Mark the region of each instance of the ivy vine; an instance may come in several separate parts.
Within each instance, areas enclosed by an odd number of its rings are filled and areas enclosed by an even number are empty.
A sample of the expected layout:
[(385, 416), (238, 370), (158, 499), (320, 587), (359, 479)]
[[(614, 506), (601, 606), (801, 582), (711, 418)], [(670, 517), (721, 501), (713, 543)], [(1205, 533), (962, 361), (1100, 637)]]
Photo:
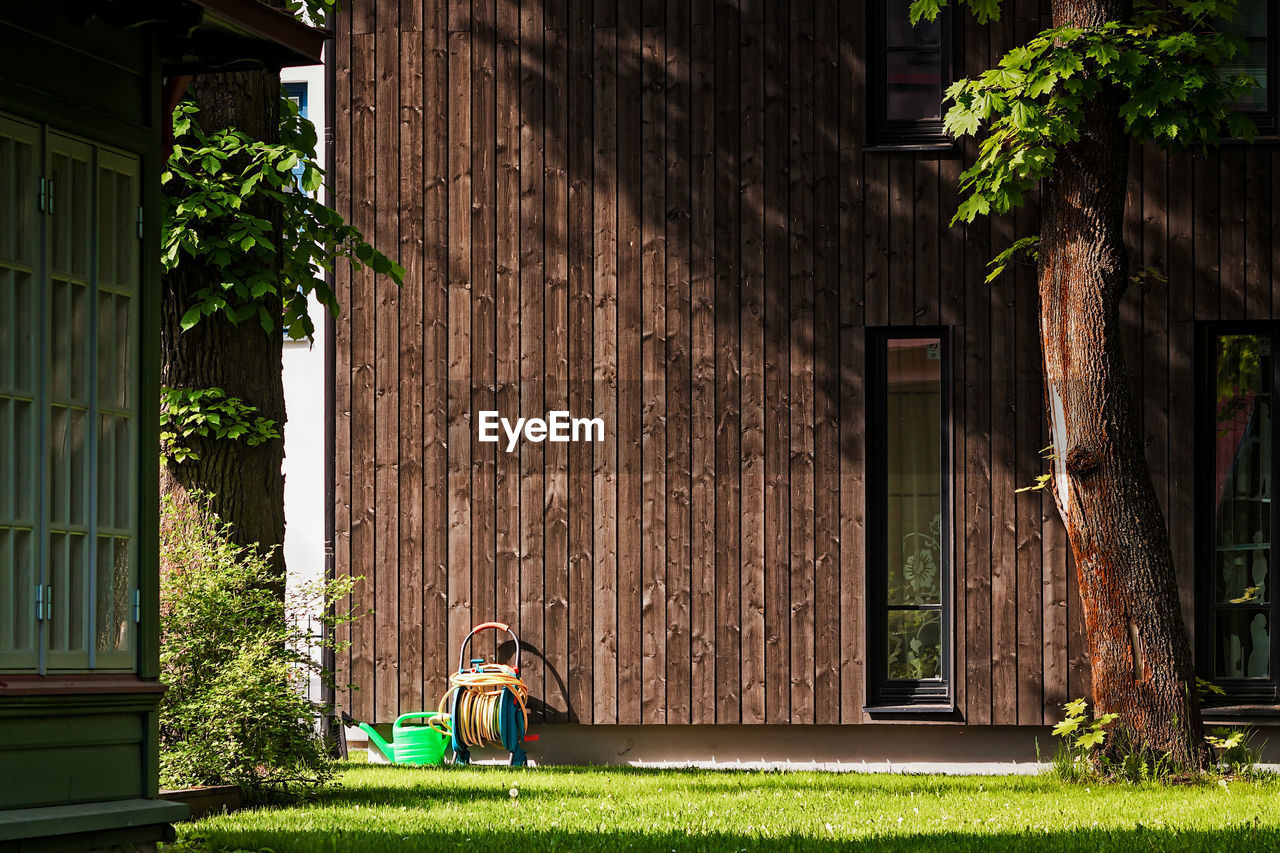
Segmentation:
[[(254, 319), (269, 333), (279, 319), (268, 307), (277, 299), (284, 304), (283, 331), (292, 339), (313, 338), (315, 327), (307, 309), (310, 295), (336, 317), (340, 305), (324, 277), (339, 259), (346, 259), (354, 270), (364, 267), (402, 284), (405, 269), (365, 241), (360, 231), (314, 197), (324, 177), (316, 161), (316, 131), (291, 100), (281, 97), (280, 143), (263, 143), (232, 127), (206, 134), (198, 122), (199, 109), (190, 99), (179, 104), (173, 115), (175, 146), (161, 179), (166, 191), (162, 261), (166, 273), (176, 269), (188, 258), (211, 266), (220, 274), (218, 284), (199, 290), (181, 320), (183, 331), (220, 310), (235, 324)], [(251, 201), (263, 198), (279, 203), (283, 221), (277, 235), (269, 221), (251, 213)]]
[(197, 453), (189, 444), (193, 437), (212, 439), (240, 440), (253, 447), (281, 437), (277, 422), (258, 414), (258, 409), (238, 398), (228, 396), (223, 388), (167, 388), (162, 388), (160, 415), (160, 441), (162, 458), (167, 462), (180, 463), (200, 459)]

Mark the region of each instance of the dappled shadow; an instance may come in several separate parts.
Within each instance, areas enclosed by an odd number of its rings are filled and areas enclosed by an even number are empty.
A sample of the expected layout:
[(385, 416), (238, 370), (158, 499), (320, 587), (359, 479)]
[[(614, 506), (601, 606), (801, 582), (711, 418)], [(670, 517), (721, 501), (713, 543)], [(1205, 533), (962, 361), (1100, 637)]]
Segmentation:
[[(1020, 267), (988, 287), (986, 260), (1039, 224), (1034, 205), (1012, 217), (951, 229), (956, 177), (974, 153), (970, 142), (947, 152), (867, 151), (864, 4), (844, 2), (481, 0), (459, 4), (353, 3), (359, 49), (339, 59), (340, 139), (350, 153), (336, 164), (355, 219), (401, 248), (410, 273), (403, 303), (358, 285), (352, 301), (359, 352), (346, 375), (349, 482), (339, 485), (339, 548), (356, 574), (410, 577), (400, 595), (384, 587), (354, 653), (364, 715), (390, 720), (453, 666), (440, 635), (497, 616), (529, 635), (534, 719), (610, 722), (806, 721), (823, 713), (857, 720), (863, 689), (863, 601), (851, 592), (864, 565), (865, 328), (942, 325), (954, 329), (952, 496), (958, 700), (968, 721), (1037, 722), (1089, 688), (1082, 619), (1053, 502), (1012, 490), (1033, 482), (1045, 444), (1034, 269)], [(1272, 156), (1237, 152), (1211, 158), (1135, 156), (1127, 229), (1134, 264), (1167, 270), (1169, 286), (1134, 289), (1120, 317), (1147, 445), (1189, 607), (1193, 585), (1192, 427), (1176, 414), (1193, 410), (1193, 331), (1198, 320), (1271, 314)], [(490, 407), (535, 415), (560, 406), (613, 418), (605, 453), (575, 448), (558, 469), (549, 451), (521, 457), (467, 442), (467, 412)], [(956, 74), (975, 74), (1040, 27), (1041, 6), (1021, 3), (1003, 25), (990, 29), (955, 21)], [(399, 663), (400, 645), (412, 646), (418, 613), (426, 653)], [(615, 471), (615, 458), (661, 458), (662, 465)], [(671, 522), (649, 539), (649, 518)]]

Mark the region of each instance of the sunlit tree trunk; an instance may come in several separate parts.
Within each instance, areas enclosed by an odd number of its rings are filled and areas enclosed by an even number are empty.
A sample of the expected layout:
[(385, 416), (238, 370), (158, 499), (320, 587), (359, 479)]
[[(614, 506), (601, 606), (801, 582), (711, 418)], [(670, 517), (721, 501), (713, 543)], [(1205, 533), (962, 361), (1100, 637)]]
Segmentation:
[[(200, 389), (216, 387), (256, 408), (261, 416), (274, 420), (283, 434), (285, 412), (282, 373), (281, 305), (263, 301), (275, 323), (270, 333), (254, 318), (234, 326), (221, 311), (206, 317), (185, 333), (179, 323), (200, 289), (218, 286), (217, 270), (188, 258), (173, 272), (165, 275), (162, 300), (162, 384), (167, 387)], [(161, 490), (176, 500), (184, 500), (193, 489), (211, 493), (214, 513), (233, 526), (233, 540), (242, 545), (255, 544), (265, 552), (274, 548), (272, 559), (283, 592), (283, 439), (275, 439), (253, 447), (239, 440), (206, 440), (197, 438), (185, 441), (197, 454), (199, 459), (161, 465)], [(266, 143), (278, 141), (279, 127), (280, 80), (277, 72), (253, 71), (195, 77), (188, 91), (200, 108), (198, 120), (207, 133), (233, 126)], [(279, 226), (280, 216), (275, 206), (260, 205), (253, 213)]]
[[(1119, 117), (1120, 93), (1112, 91), (1088, 103), (1083, 138), (1060, 151), (1044, 204), (1039, 269), (1040, 313), (1048, 411), (1056, 457), (1053, 463), (1055, 497), (1068, 533), (1077, 570), (1088, 639), (1095, 710), (1120, 714), (1108, 743), (1112, 751), (1130, 744), (1155, 754), (1168, 754), (1184, 765), (1202, 767), (1208, 760), (1190, 647), (1182, 617), (1169, 538), (1144, 454), (1122, 352), (1118, 310), (1129, 280), (1122, 231), (1130, 143)], [(1052, 0), (1054, 26), (1097, 26), (1108, 20), (1128, 20), (1133, 5), (1121, 0)]]

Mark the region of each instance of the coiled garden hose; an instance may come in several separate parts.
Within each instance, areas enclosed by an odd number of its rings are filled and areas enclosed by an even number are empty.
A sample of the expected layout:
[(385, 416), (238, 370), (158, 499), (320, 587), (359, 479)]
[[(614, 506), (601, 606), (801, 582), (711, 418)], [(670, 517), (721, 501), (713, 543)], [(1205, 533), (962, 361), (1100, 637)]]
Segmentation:
[[(514, 668), (503, 664), (487, 663), (468, 670), (453, 673), (450, 677), (450, 686), (439, 702), (440, 715), (432, 719), (432, 726), (446, 735), (455, 735), (468, 747), (501, 746), (509, 750), (515, 749), (527, 728), (528, 718), (527, 705), (528, 689)], [(503, 707), (503, 695), (509, 691), (515, 704)], [(510, 708), (518, 710), (518, 719), (511, 714)]]
[[(520, 645), (518, 640), (508, 624), (489, 622), (474, 627), (462, 643), (457, 671), (450, 676), (450, 686), (440, 700), (439, 713), (430, 723), (436, 730), (452, 739), (456, 762), (468, 763), (470, 747), (499, 746), (511, 752), (513, 764), (523, 764), (526, 756), (520, 744), (525, 740), (528, 722), (528, 690), (519, 674)], [(473, 659), (467, 668), (466, 651), (474, 635), (485, 629), (507, 631), (516, 646), (513, 665), (485, 662), (481, 659)]]

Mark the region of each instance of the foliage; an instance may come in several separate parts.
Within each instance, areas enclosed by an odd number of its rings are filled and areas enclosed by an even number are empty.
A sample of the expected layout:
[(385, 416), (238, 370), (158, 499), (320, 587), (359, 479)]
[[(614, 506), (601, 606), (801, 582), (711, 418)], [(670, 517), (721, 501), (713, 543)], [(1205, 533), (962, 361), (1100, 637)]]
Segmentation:
[(236, 397), (228, 397), (224, 389), (217, 387), (203, 389), (173, 388), (162, 388), (160, 415), (160, 435), (161, 455), (165, 460), (176, 463), (199, 459), (198, 454), (186, 443), (193, 437), (232, 440), (242, 440), (251, 447), (280, 437), (277, 421), (257, 415), (259, 410)]
[(1249, 334), (1219, 336), (1216, 358), (1216, 381), (1217, 419), (1220, 435), (1228, 434), (1237, 419), (1247, 414), (1254, 408), (1257, 390), (1265, 385), (1262, 373), (1263, 359), (1270, 356), (1269, 338), (1263, 335)]
[(284, 9), (298, 18), (318, 27), (324, 27), (331, 15), (337, 12), (339, 5), (338, 0), (284, 0)]
[(1218, 770), (1225, 775), (1236, 778), (1266, 778), (1275, 774), (1259, 767), (1264, 744), (1257, 743), (1257, 730), (1250, 726), (1238, 727), (1215, 727), (1205, 738), (1214, 749)]
[(281, 809), (241, 811), (176, 825), (184, 850), (271, 850), (281, 853), (338, 849), (366, 853), (436, 851), (729, 851), (1019, 851), (1240, 851), (1280, 849), (1280, 782), (1232, 780), (1226, 789), (1217, 784), (1096, 786), (1066, 785), (1049, 776), (948, 776), (915, 774), (666, 770), (619, 767), (544, 767), (520, 773), (504, 767), (415, 768), (350, 763), (342, 765), (340, 782), (319, 793), (315, 801)]
[[(209, 512), (207, 497), (196, 492), (183, 504), (166, 497), (161, 507), (161, 681), (168, 687), (160, 705), (161, 785), (173, 787), (235, 783), (253, 795), (313, 788), (326, 782), (333, 772), (324, 741), (317, 731), (316, 720), (326, 710), (308, 699), (299, 688), (312, 674), (326, 676), (308, 651), (329, 645), (333, 627), (351, 620), (350, 614), (332, 607), (350, 593), (353, 582), (350, 578), (313, 585), (282, 601), (265, 556), (231, 544), (229, 527)], [(334, 613), (320, 618), (318, 629), (298, 617), (306, 613)]]
[[(1082, 697), (1063, 706), (1066, 716), (1051, 732), (1060, 739), (1058, 750), (1053, 759), (1052, 772), (1061, 780), (1069, 782), (1092, 781), (1125, 781), (1135, 783), (1162, 782), (1185, 779), (1182, 770), (1167, 753), (1156, 753), (1133, 741), (1127, 730), (1117, 729), (1113, 735), (1118, 739), (1107, 751), (1103, 749), (1109, 734), (1107, 727), (1120, 716), (1111, 712), (1090, 720), (1087, 716), (1087, 703)], [(1256, 766), (1262, 750), (1254, 744), (1256, 732), (1250, 728), (1238, 729), (1219, 727), (1205, 738), (1216, 753), (1218, 771), (1235, 778), (1262, 778)], [(1203, 699), (1205, 693), (1222, 694), (1222, 690), (1210, 682), (1196, 678)]]
[[(974, 78), (957, 81), (946, 94), (953, 103), (945, 118), (946, 129), (957, 136), (976, 135), (984, 126), (989, 133), (980, 143), (977, 161), (961, 175), (960, 188), (965, 195), (952, 221), (972, 222), (978, 215), (1002, 214), (1021, 204), (1026, 193), (1051, 175), (1059, 149), (1082, 138), (1087, 105), (1109, 90), (1120, 93), (1119, 115), (1127, 132), (1139, 141), (1153, 141), (1173, 151), (1190, 145), (1216, 146), (1225, 133), (1252, 140), (1257, 131), (1249, 117), (1231, 107), (1257, 83), (1245, 75), (1222, 76), (1216, 69), (1244, 48), (1238, 35), (1213, 29), (1215, 20), (1233, 18), (1237, 0), (1172, 0), (1159, 6), (1139, 0), (1132, 22), (1108, 22), (1096, 28), (1055, 27), (1006, 53), (997, 66)], [(911, 8), (912, 20), (933, 19), (949, 0), (915, 0)], [(999, 17), (999, 0), (963, 0), (982, 21)]]
[[(1014, 489), (1016, 493), (1020, 493), (1034, 491), (1042, 491), (1047, 489), (1051, 485), (1053, 478), (1053, 474), (1045, 473), (1036, 476), (1035, 482), (1031, 485)], [(1043, 448), (1039, 452), (1041, 458), (1050, 461), (1057, 458), (1053, 443)]]
[(1106, 727), (1119, 718), (1116, 713), (1108, 713), (1096, 718), (1087, 717), (1087, 701), (1081, 698), (1064, 704), (1065, 718), (1053, 728), (1052, 734), (1059, 738), (1059, 749), (1055, 756), (1053, 766), (1058, 776), (1065, 781), (1078, 781), (1095, 776), (1097, 758), (1107, 737)]
[(1015, 262), (1028, 264), (1034, 266), (1038, 261), (1040, 236), (1035, 235), (1020, 238), (986, 264), (990, 270), (984, 282), (990, 284), (1000, 277), (1008, 266)]
[[(269, 307), (277, 297), (283, 304), (285, 332), (293, 339), (314, 337), (314, 324), (308, 313), (309, 294), (336, 316), (340, 306), (323, 276), (343, 257), (355, 268), (366, 267), (402, 285), (404, 269), (366, 242), (359, 231), (314, 197), (324, 176), (315, 159), (316, 131), (288, 97), (280, 98), (280, 143), (263, 143), (232, 127), (206, 134), (197, 121), (198, 108), (190, 99), (179, 104), (173, 113), (174, 147), (161, 181), (165, 188), (162, 262), (167, 273), (193, 260), (217, 270), (219, 283), (199, 290), (181, 320), (183, 330), (221, 310), (235, 324), (254, 319), (269, 333), (278, 319)], [(252, 212), (258, 199), (279, 203), (283, 220), (277, 236), (272, 223)]]

